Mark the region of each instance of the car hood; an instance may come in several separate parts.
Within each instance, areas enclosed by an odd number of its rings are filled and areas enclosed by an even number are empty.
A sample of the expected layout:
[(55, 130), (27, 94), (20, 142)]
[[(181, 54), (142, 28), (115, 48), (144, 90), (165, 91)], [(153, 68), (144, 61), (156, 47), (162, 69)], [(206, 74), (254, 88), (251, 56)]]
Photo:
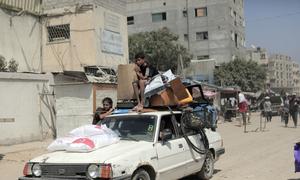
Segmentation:
[(51, 153), (45, 154), (30, 160), (30, 162), (34, 162), (55, 163), (105, 163), (105, 162), (122, 155), (124, 156), (124, 153), (132, 153), (136, 154), (140, 151), (142, 150), (146, 150), (148, 148), (153, 148), (153, 143), (151, 142), (139, 141), (132, 141), (120, 140), (120, 141), (114, 144), (94, 150), (95, 151), (87, 152), (84, 153), (78, 152), (56, 151)]

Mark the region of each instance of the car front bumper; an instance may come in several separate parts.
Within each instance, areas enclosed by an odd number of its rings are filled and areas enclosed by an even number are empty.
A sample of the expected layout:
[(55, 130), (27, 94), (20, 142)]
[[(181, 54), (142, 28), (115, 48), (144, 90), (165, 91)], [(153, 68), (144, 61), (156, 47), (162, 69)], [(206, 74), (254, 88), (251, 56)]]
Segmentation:
[[(21, 177), (17, 179), (20, 180), (61, 180), (59, 179), (64, 180), (84, 180), (87, 178), (79, 178), (73, 177), (75, 178), (69, 178), (71, 177), (65, 178), (61, 177), (61, 178), (40, 177)], [(131, 175), (124, 175), (126, 176), (117, 177), (110, 179), (113, 180), (129, 180), (131, 179)]]

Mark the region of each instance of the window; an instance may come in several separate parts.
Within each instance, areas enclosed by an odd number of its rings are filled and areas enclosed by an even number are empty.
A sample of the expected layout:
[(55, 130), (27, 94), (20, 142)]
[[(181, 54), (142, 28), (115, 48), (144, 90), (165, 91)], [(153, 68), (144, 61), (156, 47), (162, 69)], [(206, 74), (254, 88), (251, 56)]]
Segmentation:
[(207, 16), (207, 7), (203, 7), (201, 8), (196, 8), (195, 11), (195, 17), (202, 17)]
[(187, 17), (187, 10), (183, 10), (182, 13), (183, 13), (183, 17)]
[(196, 40), (199, 41), (204, 40), (208, 40), (208, 32), (207, 31), (205, 32), (197, 32), (196, 35)]
[(188, 34), (184, 34), (184, 41), (188, 41)]
[(199, 55), (201, 56), (197, 56), (197, 60), (200, 60), (209, 59), (209, 55)]
[(172, 115), (166, 115), (161, 117), (161, 120), (159, 128), (160, 132), (158, 138), (159, 142), (161, 139), (161, 132), (167, 129), (172, 133), (172, 139), (174, 139), (179, 136), (176, 133), (178, 127), (175, 127), (172, 121)]
[(131, 25), (134, 24), (134, 16), (131, 16), (127, 17), (127, 25)]
[(166, 12), (161, 12), (163, 13), (156, 13), (152, 14), (152, 22), (155, 22), (166, 21), (167, 17), (166, 16)]
[(68, 39), (70, 39), (70, 24), (63, 24), (61, 25), (49, 26), (47, 27), (48, 35), (48, 42), (60, 41)]
[(235, 32), (234, 36), (235, 46), (238, 47), (238, 36)]

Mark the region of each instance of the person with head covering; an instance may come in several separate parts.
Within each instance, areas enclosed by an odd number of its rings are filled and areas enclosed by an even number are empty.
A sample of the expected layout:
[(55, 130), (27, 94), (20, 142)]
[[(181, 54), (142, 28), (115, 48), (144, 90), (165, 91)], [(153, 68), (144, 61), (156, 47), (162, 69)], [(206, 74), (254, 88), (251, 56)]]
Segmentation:
[(248, 110), (248, 102), (243, 93), (239, 91), (238, 98), (239, 96), (238, 109), (239, 107), (239, 111), (242, 115), (243, 123), (244, 126), (246, 123), (246, 118), (247, 120), (246, 114)]
[(264, 108), (264, 114), (267, 120), (267, 122), (271, 122), (272, 118), (272, 105), (270, 99), (269, 95), (268, 97), (267, 95), (265, 98), (264, 106), (263, 104)]

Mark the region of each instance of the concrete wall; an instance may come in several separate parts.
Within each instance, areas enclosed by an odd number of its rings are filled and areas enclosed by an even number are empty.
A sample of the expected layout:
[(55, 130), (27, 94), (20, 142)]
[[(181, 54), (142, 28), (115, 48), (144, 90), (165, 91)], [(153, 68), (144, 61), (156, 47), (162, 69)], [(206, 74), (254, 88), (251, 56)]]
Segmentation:
[(41, 72), (41, 50), (40, 52), (41, 35), (40, 30), (41, 26), (37, 17), (25, 13), (17, 15), (17, 12), (7, 10), (0, 8), (0, 20), (1, 24), (0, 33), (0, 54), (5, 58), (7, 62), (13, 58), (19, 63), (19, 67), (18, 71), (23, 72)]
[(216, 63), (214, 59), (207, 59), (205, 60), (192, 60), (190, 65), (189, 67), (185, 69), (185, 75), (188, 77), (192, 77), (194, 80), (206, 82), (212, 84), (214, 83), (214, 71)]
[(107, 85), (95, 85), (88, 83), (75, 84), (56, 85), (54, 89), (55, 89), (56, 104), (57, 118), (56, 122), (57, 132), (58, 137), (65, 136), (71, 130), (80, 126), (92, 123), (93, 113), (98, 106), (102, 107), (102, 99), (105, 97), (111, 97), (114, 101), (114, 105), (116, 102), (116, 90), (113, 86)]
[(64, 136), (71, 130), (85, 124), (91, 124), (93, 112), (92, 113), (93, 107), (92, 84), (80, 84), (76, 85), (58, 85), (54, 87), (54, 89), (56, 100), (56, 104), (57, 120), (56, 118), (57, 136), (59, 137)]
[(94, 101), (94, 105), (93, 110), (94, 113), (97, 107), (102, 107), (102, 100), (106, 97), (110, 97), (113, 101), (113, 106), (114, 108), (117, 104), (117, 85), (113, 84), (94, 84), (93, 89), (94, 96), (93, 94)]
[(0, 139), (0, 145), (4, 145), (22, 143), (37, 140), (41, 140), (51, 133), (47, 124), (47, 123), (51, 125), (51, 122), (49, 110), (42, 101), (41, 94), (45, 93), (43, 86), (48, 87), (48, 81), (49, 77), (46, 75), (37, 75), (18, 73), (0, 73), (0, 110), (0, 130), (1, 134)]
[[(83, 66), (90, 65), (99, 65), (117, 67), (118, 64), (124, 64), (128, 63), (128, 48), (126, 16), (121, 12), (113, 11), (112, 7), (106, 9), (106, 6), (111, 2), (107, 1), (105, 6), (98, 1), (87, 1), (87, 5), (91, 5), (87, 9), (80, 11), (80, 5), (76, 6), (74, 2), (68, 3), (64, 0), (66, 7), (60, 7), (61, 3), (56, 3), (59, 6), (51, 9), (49, 3), (44, 13), (49, 15), (43, 21), (43, 61), (44, 59), (43, 67), (43, 71), (60, 72), (64, 70), (76, 70), (83, 71)], [(61, 41), (52, 42), (48, 42), (48, 37), (47, 26), (59, 25), (62, 24), (70, 24), (70, 39)], [(116, 53), (113, 51), (105, 51), (104, 46), (114, 50), (119, 47), (121, 53)], [(109, 40), (110, 36), (114, 36), (111, 38), (118, 38), (108, 42), (104, 40)], [(112, 4), (113, 4), (119, 1), (113, 1)], [(44, 2), (47, 4), (48, 1)]]

